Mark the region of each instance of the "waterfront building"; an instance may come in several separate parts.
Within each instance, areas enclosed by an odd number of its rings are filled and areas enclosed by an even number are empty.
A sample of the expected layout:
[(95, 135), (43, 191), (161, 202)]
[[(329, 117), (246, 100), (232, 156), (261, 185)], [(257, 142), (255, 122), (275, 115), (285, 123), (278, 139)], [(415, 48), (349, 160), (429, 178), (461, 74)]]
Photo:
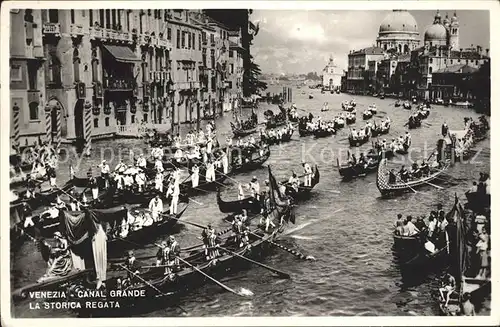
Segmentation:
[[(141, 10), (107, 9), (67, 10), (50, 9), (46, 10), (15, 10), (10, 11), (11, 24), (10, 81), (13, 131), (21, 145), (32, 144), (38, 140), (54, 142), (78, 142), (88, 138), (103, 138), (125, 133), (136, 135), (139, 124), (159, 124), (172, 128), (186, 122), (199, 121), (205, 105), (215, 110), (217, 100), (221, 112), (224, 105), (230, 107), (230, 96), (226, 93), (229, 55), (229, 32), (223, 25), (209, 18), (200, 10), (175, 10), (151, 9)], [(233, 93), (241, 93), (242, 82), (231, 85)], [(236, 60), (233, 67), (239, 69), (241, 62)], [(234, 42), (238, 45), (238, 37), (235, 33)]]
[(357, 94), (362, 93), (368, 90), (372, 80), (372, 76), (370, 76), (369, 67), (369, 62), (375, 62), (371, 63), (372, 67), (372, 73), (376, 72), (376, 63), (384, 59), (386, 55), (382, 48), (372, 46), (367, 48), (362, 49), (355, 51), (351, 51), (348, 56), (347, 85), (347, 91)]
[(333, 56), (331, 56), (328, 63), (325, 67), (322, 72), (323, 76), (323, 89), (326, 90), (335, 90), (341, 87), (341, 82), (342, 70), (335, 64)]
[(229, 72), (228, 89), (230, 94), (230, 98), (231, 110), (237, 109), (240, 104), (240, 100), (243, 96), (242, 92), (243, 74), (243, 54), (245, 50), (242, 46), (241, 39), (241, 31), (229, 31)]

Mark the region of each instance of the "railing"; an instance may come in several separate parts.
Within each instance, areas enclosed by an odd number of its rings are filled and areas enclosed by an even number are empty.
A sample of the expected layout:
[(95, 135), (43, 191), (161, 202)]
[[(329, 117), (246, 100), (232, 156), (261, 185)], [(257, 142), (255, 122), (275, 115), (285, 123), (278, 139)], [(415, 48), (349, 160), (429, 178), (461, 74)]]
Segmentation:
[(43, 34), (50, 35), (60, 36), (60, 24), (58, 23), (44, 23), (43, 28)]
[(103, 85), (104, 89), (113, 90), (130, 90), (135, 88), (136, 87), (136, 83), (134, 79), (118, 79), (107, 77), (108, 78), (104, 78)]

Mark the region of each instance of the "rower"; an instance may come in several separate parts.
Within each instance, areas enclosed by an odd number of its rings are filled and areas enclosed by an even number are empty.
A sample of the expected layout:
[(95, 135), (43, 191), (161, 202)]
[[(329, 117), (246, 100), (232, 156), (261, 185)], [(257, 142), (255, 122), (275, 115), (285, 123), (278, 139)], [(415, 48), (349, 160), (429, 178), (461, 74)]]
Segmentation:
[(358, 165), (366, 169), (367, 165), (367, 163), (366, 159), (364, 155), (364, 153), (360, 153), (360, 156), (358, 161)]
[(176, 215), (178, 210), (178, 204), (180, 192), (179, 182), (178, 180), (174, 178), (171, 182), (169, 188), (167, 192), (167, 198), (170, 194), (172, 197), (170, 208), (170, 214), (172, 215)]
[(304, 171), (304, 186), (306, 187), (310, 187), (312, 182), (312, 170), (311, 166), (307, 163), (306, 162), (302, 162), (302, 164)]
[(238, 200), (243, 200), (245, 198), (243, 189), (243, 185), (240, 183), (238, 183)]
[(210, 254), (209, 257), (210, 259), (214, 259), (221, 255), (220, 254), (218, 248), (218, 238), (213, 228), (212, 227), (209, 231), (208, 238), (208, 242), (209, 250), (208, 248)]
[(229, 172), (229, 162), (228, 157), (226, 152), (222, 151), (221, 156), (221, 160), (223, 171), (223, 173), (227, 175)]
[(431, 211), (431, 212), (428, 219), (429, 220), (428, 229), (428, 236), (430, 239), (434, 239), (435, 237), (435, 233), (437, 226), (437, 212), (435, 211)]
[(404, 140), (404, 144), (405, 144), (409, 147), (411, 144), (411, 136), (409, 132), (410, 131), (406, 131), (405, 137)]
[(208, 161), (207, 165), (206, 163), (206, 167), (205, 178), (207, 183), (211, 183), (211, 182), (215, 181), (215, 169), (214, 164), (212, 161)]
[(109, 186), (109, 182), (108, 182), (110, 170), (110, 168), (106, 161), (107, 160), (103, 160), (101, 164), (99, 166), (101, 170), (101, 177), (105, 182), (105, 188), (108, 188)]
[(175, 147), (179, 148), (181, 143), (181, 138), (179, 133), (177, 133), (175, 137), (173, 139)]
[(164, 176), (162, 172), (157, 172), (155, 176), (155, 190), (158, 190), (159, 192), (163, 192), (163, 184)]
[(215, 232), (211, 224), (207, 224), (209, 225), (207, 227), (203, 229), (202, 234), (203, 246), (206, 259), (208, 261), (210, 260), (209, 249), (209, 238), (213, 231)]
[(126, 171), (124, 175), (123, 182), (125, 191), (126, 190), (132, 190), (133, 184), (134, 184), (134, 180), (131, 173), (132, 172)]
[(441, 129), (442, 135), (444, 137), (448, 135), (448, 131), (449, 129), (447, 124), (445, 123), (447, 122), (444, 122)]
[(358, 135), (358, 134), (355, 128), (353, 128), (351, 132), (351, 138), (353, 139), (357, 139)]
[(92, 194), (94, 200), (98, 199), (98, 194), (99, 190), (97, 181), (95, 177), (91, 177), (89, 180), (88, 185), (91, 190)]
[(422, 160), (422, 162), (420, 168), (421, 171), (423, 176), (427, 176), (430, 172), (430, 168), (427, 162), (425, 161), (427, 160)]
[(251, 191), (252, 195), (255, 199), (260, 200), (260, 186), (256, 176), (253, 176), (253, 177), (250, 183), (249, 182), (249, 187)]
[(183, 151), (179, 148), (178, 148), (175, 153), (174, 155), (174, 159), (178, 162), (180, 162), (183, 158)]
[(181, 251), (179, 243), (178, 243), (173, 235), (170, 235), (168, 240), (167, 243), (169, 245), (170, 249), (169, 259), (173, 262), (175, 269), (178, 269), (179, 265), (179, 261), (178, 256), (180, 255), (180, 251)]
[(157, 252), (156, 256), (157, 260), (156, 262), (156, 266), (164, 266), (165, 268), (164, 275), (170, 275), (171, 273), (171, 267), (172, 263), (170, 260), (170, 248), (167, 242), (168, 241), (162, 241)]
[(143, 170), (141, 168), (135, 178), (135, 180), (138, 186), (138, 190), (139, 192), (143, 192), (144, 188), (144, 186), (146, 183), (146, 176)]
[(57, 186), (56, 183), (56, 171), (54, 167), (50, 166), (47, 169), (47, 175), (49, 178), (50, 187), (53, 188)]
[(400, 135), (397, 143), (401, 146), (405, 143), (405, 139), (404, 139), (403, 135)]
[(156, 222), (160, 220), (159, 218), (161, 213), (163, 210), (163, 203), (159, 196), (160, 195), (156, 195), (150, 202), (148, 207), (151, 213), (152, 219)]
[(417, 163), (415, 161), (412, 165), (412, 168), (410, 172), (413, 177), (416, 178), (420, 178), (421, 174), (421, 172)]
[(199, 168), (197, 164), (195, 163), (193, 167), (191, 169), (192, 173), (191, 176), (192, 188), (197, 188), (199, 184)]
[(406, 182), (409, 178), (409, 174), (407, 170), (404, 165), (403, 165), (399, 173), (400, 177), (403, 182)]
[(396, 140), (393, 138), (391, 142), (390, 147), (391, 151), (395, 152), (396, 148), (397, 148), (396, 145)]
[(128, 270), (127, 276), (131, 283), (135, 278), (135, 275), (138, 275), (140, 272), (140, 266), (138, 261), (137, 261), (133, 250), (129, 250), (127, 253), (127, 257), (125, 263), (125, 265)]
[(267, 232), (269, 228), (269, 224), (270, 225), (274, 228), (276, 227), (272, 220), (272, 215), (270, 214), (272, 210), (271, 205), (271, 200), (269, 196), (269, 193), (265, 192), (263, 194), (264, 198), (263, 207), (261, 211), (262, 214), (260, 224), (262, 224), (262, 217), (265, 218), (265, 231)]
[(353, 153), (349, 162), (352, 166), (355, 166), (357, 164), (357, 160), (355, 154)]
[(358, 133), (358, 139), (364, 139), (364, 138), (366, 134), (365, 135), (365, 131), (364, 129), (360, 129)]
[(124, 163), (123, 160), (120, 160), (120, 161), (115, 168), (114, 171), (119, 173), (123, 173), (127, 167)]
[[(456, 287), (456, 281), (454, 277), (451, 274), (447, 273), (443, 281), (443, 285), (439, 290), (441, 298), (441, 300), (446, 303), (444, 303), (444, 307), (447, 307), (450, 299), (451, 294), (455, 291)], [(446, 296), (445, 297), (444, 292), (446, 292)]]
[(286, 195), (286, 191), (287, 189), (284, 182), (280, 181), (279, 184), (278, 190), (283, 197)]
[(209, 155), (210, 154), (212, 153), (212, 149), (213, 143), (212, 139), (209, 139), (206, 144), (206, 151)]
[(163, 162), (160, 158), (157, 158), (155, 161), (155, 170), (160, 173), (164, 171)]

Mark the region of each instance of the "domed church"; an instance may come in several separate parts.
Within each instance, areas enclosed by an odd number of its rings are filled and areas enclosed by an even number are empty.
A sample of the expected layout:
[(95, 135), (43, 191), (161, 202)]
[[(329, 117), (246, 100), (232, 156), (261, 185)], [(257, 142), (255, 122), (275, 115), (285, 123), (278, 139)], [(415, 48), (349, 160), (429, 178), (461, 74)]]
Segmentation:
[(403, 54), (409, 53), (419, 46), (420, 41), (417, 23), (414, 17), (406, 10), (394, 10), (386, 16), (379, 27), (379, 32), (376, 41), (377, 46), (381, 48), (385, 51), (391, 50), (396, 53)]
[(426, 31), (424, 35), (424, 44), (430, 48), (434, 46), (445, 46), (453, 50), (459, 50), (459, 24), (458, 19), (455, 11), (454, 15), (450, 21), (447, 14), (443, 21), (441, 20), (441, 16), (438, 10), (434, 18), (434, 22)]

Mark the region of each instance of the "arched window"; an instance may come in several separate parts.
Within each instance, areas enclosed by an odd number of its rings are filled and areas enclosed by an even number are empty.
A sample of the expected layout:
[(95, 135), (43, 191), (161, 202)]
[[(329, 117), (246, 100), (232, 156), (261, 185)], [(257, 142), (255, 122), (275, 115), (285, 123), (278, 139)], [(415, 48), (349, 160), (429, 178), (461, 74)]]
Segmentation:
[(98, 128), (99, 126), (99, 120), (98, 118), (94, 118), (93, 122), (94, 128)]
[(61, 82), (61, 64), (56, 54), (54, 53), (50, 53), (49, 56), (48, 66), (49, 78), (49, 82), (51, 83), (60, 84)]
[(131, 123), (134, 124), (135, 122), (135, 115), (131, 115)]
[(78, 49), (75, 48), (73, 52), (73, 66), (74, 78), (75, 82), (81, 81), (80, 80), (80, 62), (79, 53)]
[(110, 122), (110, 118), (108, 117), (106, 117), (105, 120), (105, 126), (108, 127)]
[(404, 53), (408, 53), (409, 51), (409, 47), (406, 43), (406, 45), (404, 45)]
[(397, 52), (401, 53), (402, 51), (402, 46), (400, 43), (398, 46), (399, 51)]
[(432, 74), (432, 67), (429, 67), (429, 74)]
[(38, 103), (36, 102), (31, 102), (29, 105), (29, 116), (30, 120), (39, 120), (39, 112)]
[(384, 50), (386, 51), (388, 47), (387, 48), (387, 44), (384, 44)]
[(145, 113), (143, 116), (143, 121), (146, 122), (148, 121), (148, 114)]

